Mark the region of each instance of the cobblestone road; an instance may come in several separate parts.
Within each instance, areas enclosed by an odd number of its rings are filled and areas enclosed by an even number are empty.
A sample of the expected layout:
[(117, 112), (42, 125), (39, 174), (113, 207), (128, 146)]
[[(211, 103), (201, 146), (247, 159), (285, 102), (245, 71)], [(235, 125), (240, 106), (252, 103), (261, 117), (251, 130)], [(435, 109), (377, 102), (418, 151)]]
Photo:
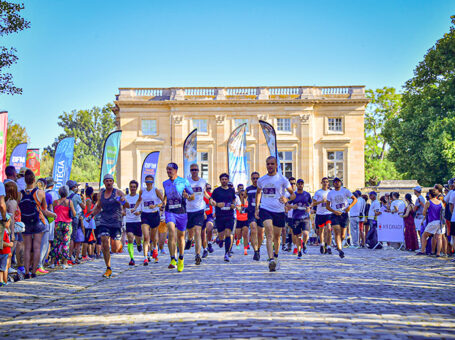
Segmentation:
[[(128, 254), (115, 255), (113, 261), (114, 276), (109, 280), (101, 278), (104, 268), (102, 260), (97, 260), (63, 271), (54, 272), (36, 279), (14, 283), (0, 290), (0, 339), (29, 338), (142, 338), (154, 336), (161, 338), (244, 338), (259, 337), (292, 338), (414, 338), (418, 337), (455, 338), (455, 264), (445, 259), (418, 257), (411, 253), (393, 250), (346, 250), (347, 257), (343, 260), (334, 255), (319, 255), (317, 247), (312, 247), (302, 261), (287, 253), (281, 255), (279, 272), (269, 273), (265, 261), (253, 262), (251, 256), (240, 255), (238, 249), (230, 264), (223, 263), (222, 250), (218, 249), (199, 266), (193, 265), (193, 249), (187, 254), (185, 271), (181, 273), (167, 269), (168, 257), (162, 257), (158, 264), (128, 268)], [(265, 248), (261, 255), (265, 259)]]

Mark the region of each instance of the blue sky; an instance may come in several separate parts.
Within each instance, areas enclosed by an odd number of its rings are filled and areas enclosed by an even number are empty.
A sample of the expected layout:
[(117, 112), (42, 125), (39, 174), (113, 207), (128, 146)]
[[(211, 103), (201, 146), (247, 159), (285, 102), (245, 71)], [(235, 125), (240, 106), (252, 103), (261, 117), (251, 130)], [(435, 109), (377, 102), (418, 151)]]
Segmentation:
[(16, 86), (23, 87), (23, 95), (8, 96), (0, 94), (0, 110), (7, 110), (11, 118), (25, 127), (31, 139), (31, 147), (43, 148), (50, 144), (61, 131), (57, 125), (58, 115), (65, 111), (101, 106), (113, 100), (120, 87), (226, 86), (287, 85), (365, 85), (369, 88), (392, 86), (400, 89), (406, 80), (412, 77), (414, 68), (428, 50), (450, 28), (450, 15), (455, 14), (455, 1), (302, 1), (162, 1), (68, 0), (62, 1), (26, 0), (23, 14), (31, 23), (31, 29), (3, 38), (0, 45), (17, 47), (20, 60), (12, 69)]

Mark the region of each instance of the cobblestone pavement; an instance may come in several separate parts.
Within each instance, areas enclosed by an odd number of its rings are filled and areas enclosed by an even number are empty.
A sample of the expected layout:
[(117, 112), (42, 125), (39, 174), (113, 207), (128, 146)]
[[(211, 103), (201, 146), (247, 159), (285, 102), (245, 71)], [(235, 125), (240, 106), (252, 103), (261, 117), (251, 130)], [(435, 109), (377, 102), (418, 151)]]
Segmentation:
[[(269, 274), (266, 261), (252, 262), (252, 255), (245, 256), (237, 249), (231, 263), (223, 263), (222, 249), (217, 249), (199, 267), (193, 264), (193, 249), (187, 253), (185, 270), (181, 273), (167, 269), (169, 257), (161, 257), (158, 264), (129, 268), (127, 253), (115, 255), (113, 261), (114, 276), (110, 279), (103, 279), (104, 266), (102, 260), (92, 261), (64, 271), (57, 271), (33, 280), (21, 281), (0, 290), (0, 339), (29, 338), (142, 338), (154, 336), (161, 338), (250, 338), (254, 337), (295, 338), (309, 337), (316, 338), (455, 338), (455, 264), (446, 259), (417, 257), (412, 253), (394, 250), (346, 250), (347, 258), (341, 259), (335, 255), (319, 255), (317, 247), (310, 247), (309, 252), (301, 261), (288, 253), (280, 255), (280, 270)], [(262, 259), (266, 257), (263, 246)]]

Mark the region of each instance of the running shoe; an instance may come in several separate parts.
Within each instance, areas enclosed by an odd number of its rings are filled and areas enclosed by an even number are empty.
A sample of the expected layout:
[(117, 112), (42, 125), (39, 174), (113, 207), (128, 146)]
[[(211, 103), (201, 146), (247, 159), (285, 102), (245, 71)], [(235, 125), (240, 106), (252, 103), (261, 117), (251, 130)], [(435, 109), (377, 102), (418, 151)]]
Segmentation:
[(139, 253), (142, 252), (143, 249), (142, 244), (138, 244), (137, 247), (137, 249)]
[(110, 278), (112, 275), (112, 270), (109, 268), (107, 268), (105, 273), (103, 275), (104, 278)]
[(177, 265), (177, 270), (178, 272), (182, 272), (184, 268), (184, 259), (180, 259), (179, 257)]
[(191, 247), (192, 242), (191, 240), (187, 240), (185, 246), (185, 250), (189, 250)]
[(160, 254), (165, 255), (166, 254), (164, 248), (160, 250)]
[(339, 250), (339, 256), (340, 258), (344, 258), (345, 256), (343, 251), (341, 250)]
[(254, 253), (253, 260), (258, 261), (259, 261), (260, 257), (260, 255), (259, 251), (254, 251)]
[(131, 259), (129, 263), (129, 266), (135, 266), (135, 262), (134, 259)]
[(196, 265), (200, 265), (202, 260), (200, 255), (198, 253), (195, 258), (195, 263)]
[(302, 251), (298, 252), (298, 254), (297, 259), (301, 259), (302, 257)]
[(62, 267), (62, 269), (68, 269), (71, 268), (67, 265), (63, 264)]
[(173, 269), (176, 268), (176, 261), (175, 259), (171, 259), (171, 261), (168, 267), (169, 269)]
[(240, 241), (238, 238), (236, 241), (236, 246), (238, 247), (240, 245)]
[(329, 246), (326, 250), (326, 254), (332, 255), (332, 251), (330, 247)]
[(229, 251), (228, 253), (229, 257), (232, 257), (233, 255), (233, 251)]
[(320, 252), (321, 254), (325, 254), (326, 253), (326, 249), (325, 245), (321, 245), (320, 248)]
[(203, 250), (202, 258), (206, 258), (208, 255), (208, 250), (206, 249)]
[(226, 262), (230, 262), (229, 255), (227, 252), (224, 257), (224, 261)]
[(207, 249), (209, 253), (213, 253), (214, 251), (214, 250), (211, 243), (209, 243)]
[(273, 259), (269, 259), (269, 270), (270, 272), (274, 272), (276, 271), (276, 267), (277, 265), (276, 260), (272, 258)]
[(151, 258), (152, 257), (148, 256), (147, 257), (148, 262), (151, 262)]
[(30, 273), (28, 273), (24, 275), (24, 279), (30, 279), (31, 277)]
[(38, 268), (36, 272), (38, 276), (39, 275), (44, 275), (49, 273), (49, 272), (40, 267), (41, 268)]
[(149, 262), (149, 260), (148, 259), (144, 259), (144, 263), (143, 264), (144, 266), (148, 266)]
[(298, 252), (297, 248), (294, 248), (293, 254), (296, 255)]
[(244, 247), (244, 255), (248, 255), (248, 248), (246, 247)]
[(306, 254), (304, 255), (308, 254), (308, 251), (306, 247), (304, 250), (303, 248), (303, 254)]
[(152, 257), (152, 258), (156, 259), (158, 256), (158, 252), (156, 248), (154, 250), (153, 248)]

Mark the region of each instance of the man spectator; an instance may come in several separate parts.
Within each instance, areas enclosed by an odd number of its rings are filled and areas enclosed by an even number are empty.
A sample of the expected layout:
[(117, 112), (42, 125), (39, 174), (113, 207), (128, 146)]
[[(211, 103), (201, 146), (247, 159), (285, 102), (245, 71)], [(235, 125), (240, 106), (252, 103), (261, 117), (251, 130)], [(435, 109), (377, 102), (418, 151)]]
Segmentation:
[(5, 184), (8, 182), (13, 182), (15, 183), (17, 179), (17, 175), (15, 167), (10, 165), (5, 168), (5, 172), (6, 178), (4, 181), (4, 185)]
[(426, 201), (421, 192), (422, 192), (422, 188), (420, 186), (416, 186), (414, 189), (414, 193), (417, 198), (415, 202), (414, 210), (415, 214), (415, 224), (419, 240), (421, 235), (420, 230), (421, 232), (421, 226), (424, 220), (423, 211)]
[(349, 213), (350, 215), (350, 227), (351, 243), (351, 247), (358, 248), (359, 246), (359, 229), (360, 219), (363, 214), (363, 211), (365, 207), (365, 202), (361, 195), (361, 191), (356, 191), (352, 194), (358, 199), (356, 203), (351, 209)]
[(18, 186), (19, 192), (26, 189), (25, 177), (25, 173), (28, 169), (26, 167), (22, 167), (17, 177), (17, 181), (16, 181)]

